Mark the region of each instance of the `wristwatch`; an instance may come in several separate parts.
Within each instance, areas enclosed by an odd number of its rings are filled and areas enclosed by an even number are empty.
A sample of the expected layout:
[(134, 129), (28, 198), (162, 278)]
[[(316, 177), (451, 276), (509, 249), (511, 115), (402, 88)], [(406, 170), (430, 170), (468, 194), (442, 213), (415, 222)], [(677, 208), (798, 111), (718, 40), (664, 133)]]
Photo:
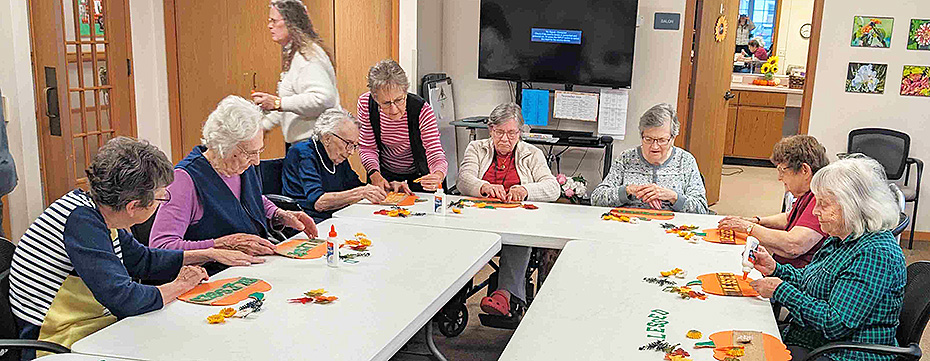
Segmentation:
[(281, 108), (281, 98), (279, 97), (275, 97), (274, 102), (274, 110), (280, 110)]

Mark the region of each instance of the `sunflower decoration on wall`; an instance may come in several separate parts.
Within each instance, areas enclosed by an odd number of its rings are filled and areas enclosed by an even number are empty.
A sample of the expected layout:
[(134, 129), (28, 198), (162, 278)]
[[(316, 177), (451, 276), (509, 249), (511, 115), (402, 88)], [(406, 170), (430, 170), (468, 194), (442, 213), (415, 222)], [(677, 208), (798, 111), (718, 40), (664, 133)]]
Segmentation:
[(728, 21), (724, 15), (722, 15), (717, 18), (715, 28), (715, 38), (716, 42), (721, 42), (726, 39), (728, 28)]

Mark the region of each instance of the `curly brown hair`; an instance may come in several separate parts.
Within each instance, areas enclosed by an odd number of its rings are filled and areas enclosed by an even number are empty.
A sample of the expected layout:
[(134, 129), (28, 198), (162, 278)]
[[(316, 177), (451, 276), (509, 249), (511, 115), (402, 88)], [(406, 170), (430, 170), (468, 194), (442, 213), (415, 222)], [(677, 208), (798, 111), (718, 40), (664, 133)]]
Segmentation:
[(800, 170), (803, 164), (808, 164), (814, 174), (823, 167), (829, 165), (829, 161), (826, 155), (826, 148), (815, 138), (808, 135), (794, 135), (782, 139), (774, 146), (770, 160), (775, 165), (784, 163), (790, 169), (796, 172)]

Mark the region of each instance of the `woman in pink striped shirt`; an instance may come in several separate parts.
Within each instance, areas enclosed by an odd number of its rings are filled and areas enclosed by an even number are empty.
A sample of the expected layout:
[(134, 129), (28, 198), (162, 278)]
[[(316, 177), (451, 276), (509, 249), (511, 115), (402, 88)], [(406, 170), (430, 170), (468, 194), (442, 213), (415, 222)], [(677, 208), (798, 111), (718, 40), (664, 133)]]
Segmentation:
[[(361, 123), (359, 153), (362, 161), (368, 173), (370, 183), (390, 191), (434, 191), (442, 186), (448, 166), (440, 141), (437, 120), (430, 105), (419, 96), (406, 92), (409, 85), (405, 72), (395, 60), (387, 59), (378, 62), (369, 69), (368, 84), (369, 91), (360, 96), (358, 102), (358, 118)], [(406, 182), (408, 187), (392, 186), (390, 182)]]

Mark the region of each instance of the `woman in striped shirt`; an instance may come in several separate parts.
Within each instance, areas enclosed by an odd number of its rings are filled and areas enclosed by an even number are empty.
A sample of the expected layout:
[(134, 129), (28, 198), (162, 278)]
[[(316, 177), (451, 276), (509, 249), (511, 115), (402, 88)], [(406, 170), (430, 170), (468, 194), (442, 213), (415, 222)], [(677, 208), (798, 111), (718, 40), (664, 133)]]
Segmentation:
[(394, 60), (385, 59), (371, 67), (368, 76), (368, 92), (361, 95), (358, 101), (358, 118), (361, 123), (359, 154), (368, 174), (370, 183), (390, 191), (406, 191), (401, 184), (390, 182), (405, 182), (410, 189), (416, 191), (434, 191), (442, 186), (448, 166), (440, 141), (437, 120), (430, 105), (419, 96), (406, 92), (409, 85), (405, 71)]

